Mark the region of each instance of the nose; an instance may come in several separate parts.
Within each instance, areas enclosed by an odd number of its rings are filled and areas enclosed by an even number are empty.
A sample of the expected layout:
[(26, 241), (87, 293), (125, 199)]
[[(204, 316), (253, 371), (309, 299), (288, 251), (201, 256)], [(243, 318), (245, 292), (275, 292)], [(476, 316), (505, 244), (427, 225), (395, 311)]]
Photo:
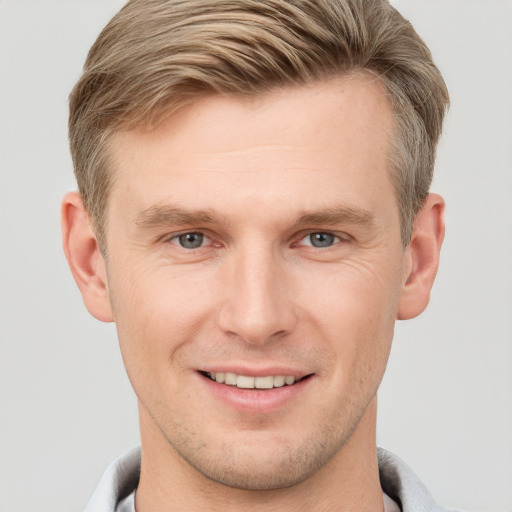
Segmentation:
[(218, 316), (218, 323), (221, 330), (226, 333), (237, 337), (252, 345), (261, 345), (291, 333), (295, 328), (297, 316), (293, 301), (293, 292), (290, 281), (278, 257), (267, 251), (262, 250), (258, 252), (250, 251), (237, 255), (229, 262), (228, 281), (224, 283), (222, 295), (223, 299)]

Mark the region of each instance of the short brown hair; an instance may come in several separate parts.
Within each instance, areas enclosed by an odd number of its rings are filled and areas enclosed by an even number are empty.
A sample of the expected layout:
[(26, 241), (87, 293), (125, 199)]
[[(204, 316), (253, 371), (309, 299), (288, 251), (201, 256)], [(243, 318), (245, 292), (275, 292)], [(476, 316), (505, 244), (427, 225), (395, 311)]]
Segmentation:
[(407, 245), (410, 239), (413, 220), (428, 193), (432, 178), (436, 149), (448, 100), (448, 93), (440, 72), (434, 64), (429, 50), (410, 24), (385, 0), (130, 0), (114, 17), (103, 30), (89, 52), (82, 75), (70, 95), (69, 137), (76, 178), (85, 206), (92, 218), (99, 244), (105, 251), (105, 214), (109, 192), (115, 180), (108, 149), (113, 133), (143, 124), (154, 126), (199, 96), (213, 93), (242, 96), (261, 94), (285, 86), (306, 84), (363, 69), (372, 73), (387, 89), (394, 114), (396, 131), (391, 148), (391, 173), (400, 212), (403, 245)]

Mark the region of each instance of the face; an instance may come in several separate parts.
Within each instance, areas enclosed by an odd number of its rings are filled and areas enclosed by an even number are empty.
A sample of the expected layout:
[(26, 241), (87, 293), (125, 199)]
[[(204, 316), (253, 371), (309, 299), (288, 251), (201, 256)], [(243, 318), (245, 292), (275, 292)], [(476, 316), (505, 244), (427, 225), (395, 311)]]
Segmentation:
[(393, 122), (386, 96), (379, 85), (362, 76), (283, 90), (253, 101), (215, 96), (200, 99), (151, 132), (140, 129), (119, 134), (115, 140), (116, 182), (109, 200), (107, 241), (109, 293), (126, 368), (140, 403), (143, 448), (149, 442), (213, 480), (239, 488), (264, 489), (288, 486), (308, 478), (336, 458), (353, 435), (372, 436), (362, 421), (375, 394), (387, 362), (400, 295), (407, 271), (401, 242), (398, 209), (387, 166)]

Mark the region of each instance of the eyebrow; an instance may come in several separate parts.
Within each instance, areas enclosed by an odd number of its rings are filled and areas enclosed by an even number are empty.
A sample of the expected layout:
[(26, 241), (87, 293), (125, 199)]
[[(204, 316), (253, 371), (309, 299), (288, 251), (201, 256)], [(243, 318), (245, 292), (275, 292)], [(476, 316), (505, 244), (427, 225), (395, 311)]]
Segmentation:
[[(140, 212), (135, 219), (135, 224), (145, 228), (151, 228), (174, 225), (187, 225), (192, 226), (202, 224), (212, 224), (221, 225), (227, 227), (229, 223), (228, 217), (220, 216), (210, 209), (202, 210), (188, 210), (171, 204), (169, 205), (154, 205)], [(312, 225), (316, 226), (323, 225), (348, 224), (365, 225), (372, 225), (374, 222), (374, 215), (369, 211), (355, 207), (340, 206), (323, 210), (303, 213), (294, 223), (295, 226)]]
[(174, 225), (188, 225), (209, 224), (228, 225), (228, 221), (225, 217), (220, 217), (211, 210), (187, 210), (172, 204), (170, 205), (154, 205), (138, 213), (135, 219), (135, 224), (142, 227), (150, 228)]
[(295, 223), (297, 226), (302, 225), (346, 224), (367, 225), (372, 225), (375, 219), (373, 214), (370, 212), (361, 208), (341, 206), (324, 210), (312, 212), (308, 212), (300, 216)]

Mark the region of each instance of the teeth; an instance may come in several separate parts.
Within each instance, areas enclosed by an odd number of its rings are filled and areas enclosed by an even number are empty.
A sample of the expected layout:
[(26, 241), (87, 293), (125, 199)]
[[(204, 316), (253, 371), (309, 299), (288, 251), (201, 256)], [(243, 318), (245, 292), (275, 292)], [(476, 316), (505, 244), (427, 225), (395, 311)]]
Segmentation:
[(239, 388), (248, 389), (254, 388), (255, 386), (255, 378), (253, 377), (238, 375), (237, 378), (236, 382), (236, 386)]
[(285, 385), (292, 385), (300, 379), (297, 379), (293, 376), (284, 376), (280, 375), (276, 376), (261, 376), (255, 377), (240, 375), (228, 372), (213, 372), (206, 374), (214, 381), (243, 389), (271, 389), (275, 387), (281, 387)]
[(236, 386), (237, 384), (237, 375), (233, 373), (229, 373), (229, 372), (225, 374), (225, 384), (230, 385)]
[(286, 376), (276, 376), (274, 377), (273, 378), (273, 386), (276, 387), (281, 387), (285, 385)]
[(255, 387), (259, 389), (270, 389), (273, 387), (273, 383), (274, 379), (272, 375), (267, 377), (256, 377), (255, 380)]

